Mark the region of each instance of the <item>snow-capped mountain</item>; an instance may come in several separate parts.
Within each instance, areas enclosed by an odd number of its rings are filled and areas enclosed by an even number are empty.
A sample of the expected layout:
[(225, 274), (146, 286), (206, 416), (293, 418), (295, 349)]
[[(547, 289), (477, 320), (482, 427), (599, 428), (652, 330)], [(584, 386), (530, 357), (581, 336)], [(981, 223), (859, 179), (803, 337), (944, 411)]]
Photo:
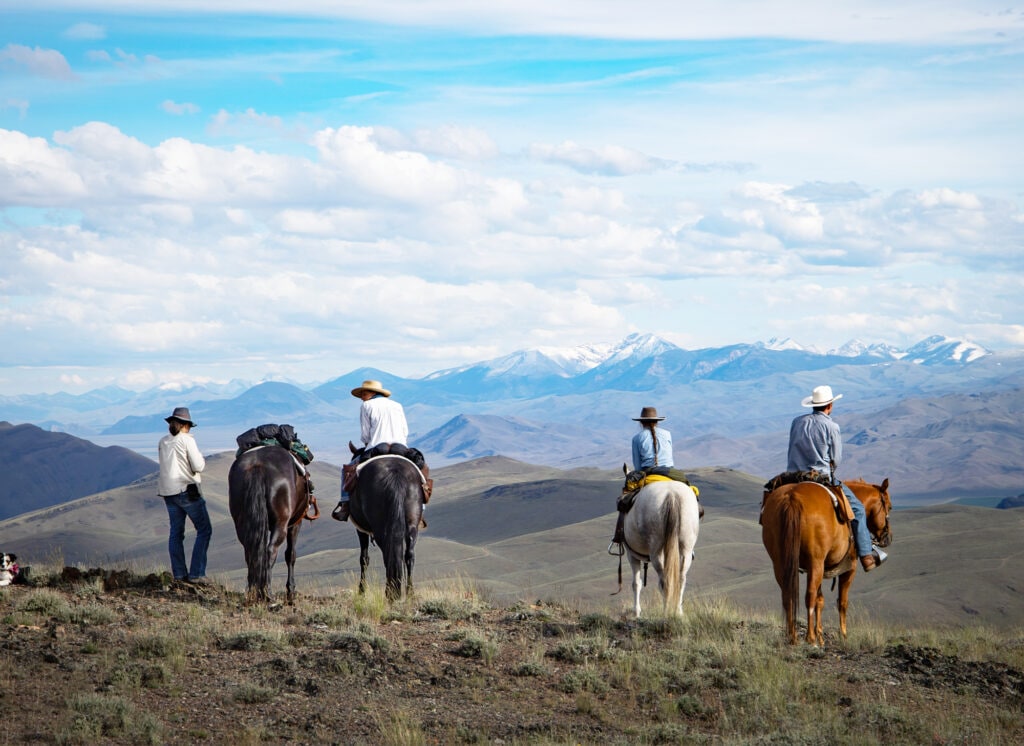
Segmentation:
[(919, 364), (932, 365), (943, 365), (969, 363), (991, 354), (987, 349), (970, 342), (937, 335), (925, 339), (909, 348), (905, 354), (907, 359)]
[(858, 339), (852, 339), (840, 347), (830, 350), (827, 354), (843, 357), (875, 357), (881, 359), (902, 359), (907, 353), (893, 346), (884, 343), (868, 344)]

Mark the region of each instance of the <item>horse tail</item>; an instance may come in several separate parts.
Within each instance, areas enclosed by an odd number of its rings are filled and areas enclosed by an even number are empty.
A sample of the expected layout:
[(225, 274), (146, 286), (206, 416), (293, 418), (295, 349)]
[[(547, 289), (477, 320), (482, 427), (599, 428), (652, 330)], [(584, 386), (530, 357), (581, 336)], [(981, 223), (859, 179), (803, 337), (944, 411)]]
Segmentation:
[(664, 518), (664, 545), (663, 550), (665, 609), (666, 613), (673, 613), (679, 608), (681, 589), (680, 577), (681, 573), (680, 546), (681, 534), (682, 512), (681, 508), (682, 500), (680, 496), (674, 493), (670, 493), (665, 503), (666, 507)]
[(380, 470), (377, 499), (386, 499), (390, 505), (386, 513), (386, 520), (380, 531), (377, 540), (381, 548), (386, 577), (386, 595), (389, 600), (400, 599), (405, 569), (405, 557), (409, 538), (406, 529), (405, 494), (409, 488), (409, 481), (402, 467), (394, 468), (389, 466)]
[(241, 520), (236, 520), (236, 531), (239, 541), (244, 547), (248, 568), (248, 589), (262, 598), (268, 594), (271, 576), (270, 553), (268, 549), (269, 533), (269, 509), (271, 482), (262, 463), (253, 463), (243, 471), (241, 489)]
[(801, 542), (801, 507), (791, 494), (781, 503), (782, 521), (778, 547), (780, 551), (780, 562), (783, 568), (782, 585), (787, 620), (796, 620), (800, 590), (799, 566)]

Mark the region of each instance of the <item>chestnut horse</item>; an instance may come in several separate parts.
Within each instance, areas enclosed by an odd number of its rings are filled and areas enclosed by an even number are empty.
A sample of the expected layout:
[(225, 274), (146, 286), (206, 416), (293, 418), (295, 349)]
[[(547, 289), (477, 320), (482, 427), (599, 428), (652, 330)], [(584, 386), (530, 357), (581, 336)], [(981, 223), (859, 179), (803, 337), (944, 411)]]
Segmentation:
[(262, 446), (245, 451), (234, 460), (229, 471), (229, 509), (235, 525), (237, 537), (243, 547), (248, 570), (247, 587), (247, 601), (270, 601), (271, 571), (276, 561), (281, 544), (287, 540), (285, 555), (287, 566), (286, 599), (288, 604), (294, 604), (295, 592), (294, 567), (297, 555), (296, 544), (298, 533), (310, 507), (311, 495), (307, 476), (300, 473), (292, 453), (281, 446)]
[[(838, 577), (838, 606), (841, 636), (845, 639), (847, 632), (846, 617), (850, 587), (856, 572), (857, 558), (850, 525), (838, 522), (828, 487), (812, 482), (781, 485), (765, 497), (762, 512), (762, 537), (764, 545), (773, 562), (775, 577), (781, 589), (789, 642), (794, 645), (797, 640), (796, 612), (799, 593), (799, 571), (808, 573), (805, 601), (807, 611), (807, 642), (813, 644), (823, 643), (822, 626), (823, 595), (821, 587), (823, 577)], [(880, 486), (858, 480), (845, 482), (864, 505), (868, 528), (878, 546), (887, 547), (893, 541), (888, 521), (891, 506), (887, 477)]]

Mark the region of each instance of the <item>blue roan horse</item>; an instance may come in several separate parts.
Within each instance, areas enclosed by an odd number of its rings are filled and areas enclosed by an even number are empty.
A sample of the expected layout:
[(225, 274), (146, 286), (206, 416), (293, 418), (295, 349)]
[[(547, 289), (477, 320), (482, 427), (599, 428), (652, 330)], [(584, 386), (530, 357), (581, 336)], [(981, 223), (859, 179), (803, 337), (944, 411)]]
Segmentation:
[[(666, 480), (649, 482), (639, 491), (623, 525), (626, 551), (633, 574), (634, 611), (637, 618), (641, 615), (640, 594), (643, 585), (641, 572), (644, 564), (648, 562), (656, 569), (664, 599), (665, 614), (681, 615), (687, 574), (692, 563), (693, 550), (697, 541), (699, 528), (699, 507), (696, 495), (688, 485), (678, 481)], [(627, 475), (628, 484), (635, 473)]]
[(371, 534), (381, 551), (386, 573), (386, 597), (390, 602), (401, 597), (404, 577), (406, 596), (413, 594), (413, 571), (415, 560), (415, 548), (423, 506), (422, 473), (412, 461), (397, 455), (381, 455), (359, 464), (358, 487), (351, 497), (351, 519), (358, 531), (360, 546), (360, 570), (359, 593), (365, 591), (366, 573), (369, 563), (369, 542)]
[(294, 570), (297, 537), (310, 503), (310, 495), (307, 478), (298, 472), (295, 460), (287, 449), (275, 446), (263, 446), (246, 451), (236, 458), (229, 470), (229, 507), (238, 538), (243, 547), (248, 570), (247, 597), (250, 602), (270, 600), (271, 571), (276, 561), (280, 546), (287, 540), (285, 555), (287, 565), (286, 602), (294, 604), (295, 590)]

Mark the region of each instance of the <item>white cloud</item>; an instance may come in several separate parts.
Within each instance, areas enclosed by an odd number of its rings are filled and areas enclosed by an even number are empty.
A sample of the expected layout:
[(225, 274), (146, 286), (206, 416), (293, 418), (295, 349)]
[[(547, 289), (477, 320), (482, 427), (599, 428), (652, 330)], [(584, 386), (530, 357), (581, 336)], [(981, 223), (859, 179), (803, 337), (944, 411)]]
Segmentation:
[(56, 50), (37, 47), (33, 48), (17, 44), (10, 43), (0, 51), (0, 69), (24, 70), (29, 74), (45, 78), (64, 80), (71, 80), (76, 77), (63, 54)]
[(200, 109), (196, 104), (187, 102), (178, 103), (168, 99), (161, 103), (161, 109), (166, 112), (178, 116), (188, 114), (194, 114), (199, 113)]
[(375, 196), (394, 199), (404, 202), (427, 204), (442, 201), (456, 193), (460, 183), (460, 176), (456, 170), (442, 163), (432, 161), (421, 153), (409, 150), (385, 151), (376, 142), (373, 128), (348, 126), (335, 129), (326, 129), (316, 133), (313, 139), (322, 163), (333, 168), (355, 188), (365, 190)]
[(19, 112), (19, 119), (24, 119), (28, 112), (30, 105), (28, 100), (16, 98), (9, 98), (0, 104), (0, 110), (12, 109)]
[(536, 144), (529, 147), (529, 156), (538, 160), (567, 166), (581, 173), (620, 176), (635, 174), (645, 174), (672, 167), (672, 162), (648, 156), (632, 149), (614, 145), (606, 145), (595, 149), (585, 147), (571, 141), (566, 141), (558, 145)]
[[(627, 180), (610, 189), (570, 172), (543, 181), (519, 179), (521, 163), (492, 157), (458, 169), (412, 147), (415, 138), (365, 127), (324, 128), (310, 138), (308, 155), (281, 155), (245, 147), (215, 148), (179, 136), (150, 145), (104, 122), (91, 122), (44, 139), (0, 129), (0, 196), (9, 207), (70, 209), (82, 217), (0, 232), (5, 274), (0, 293), (17, 301), (0, 306), (0, 331), (27, 364), (89, 357), (98, 367), (124, 355), (147, 361), (140, 371), (181, 370), (184, 349), (211, 368), (250, 353), (266, 361), (301, 350), (337, 366), (356, 367), (349, 354), (355, 348), (368, 364), (376, 355), (397, 373), (418, 372), (562, 339), (607, 340), (676, 318), (694, 343), (707, 345), (694, 316), (715, 320), (704, 334), (743, 336), (754, 308), (760, 325), (794, 337), (793, 327), (816, 329), (822, 337), (807, 342), (836, 347), (836, 336), (869, 336), (872, 329), (911, 337), (941, 331), (1010, 341), (1020, 333), (1020, 285), (997, 284), (977, 259), (997, 245), (1019, 246), (1024, 229), (1017, 207), (944, 186), (886, 194), (865, 186), (797, 185), (749, 180), (709, 197), (677, 189), (668, 200), (648, 200)], [(266, 308), (273, 308), (281, 347), (266, 336)], [(1021, 258), (1006, 248), (997, 261), (1020, 270)], [(357, 321), (371, 320), (378, 333), (367, 342)], [(970, 271), (954, 282), (948, 273), (967, 267)]]
[(81, 22), (73, 25), (64, 31), (63, 36), (70, 39), (79, 40), (103, 40), (106, 36), (106, 31), (104, 27), (96, 24), (85, 22)]

